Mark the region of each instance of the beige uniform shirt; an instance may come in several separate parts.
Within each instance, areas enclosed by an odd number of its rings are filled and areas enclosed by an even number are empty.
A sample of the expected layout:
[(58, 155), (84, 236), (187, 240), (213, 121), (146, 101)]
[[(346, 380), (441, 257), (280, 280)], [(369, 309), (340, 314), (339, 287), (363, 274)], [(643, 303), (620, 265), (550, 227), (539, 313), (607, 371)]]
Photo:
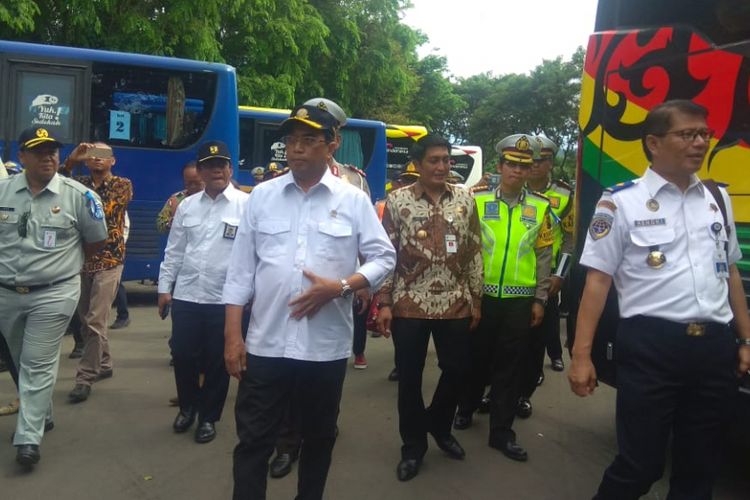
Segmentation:
[(33, 285), (46, 284), (75, 275), (80, 272), (84, 261), (83, 242), (91, 243), (107, 239), (107, 228), (100, 199), (96, 194), (74, 180), (56, 174), (44, 189), (35, 196), (31, 193), (24, 173), (0, 180), (0, 282), (9, 285)]

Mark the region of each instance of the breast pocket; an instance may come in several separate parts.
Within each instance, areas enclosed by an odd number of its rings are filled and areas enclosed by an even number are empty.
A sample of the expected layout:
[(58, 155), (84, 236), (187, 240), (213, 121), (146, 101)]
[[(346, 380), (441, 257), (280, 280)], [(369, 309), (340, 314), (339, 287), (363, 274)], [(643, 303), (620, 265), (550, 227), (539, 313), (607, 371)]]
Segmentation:
[(316, 250), (316, 255), (331, 260), (337, 260), (348, 259), (352, 257), (351, 252), (353, 251), (351, 247), (353, 232), (353, 228), (349, 224), (330, 222), (320, 222), (317, 227), (318, 237), (318, 242)]
[(187, 239), (190, 242), (195, 241), (201, 237), (199, 229), (202, 220), (198, 217), (190, 216), (185, 216), (182, 221), (182, 227), (184, 228)]
[(291, 224), (289, 220), (265, 220), (258, 223), (258, 232), (256, 244), (256, 251), (260, 257), (272, 258), (286, 253), (287, 243), (290, 236)]
[(674, 242), (675, 236), (674, 228), (656, 227), (655, 228), (643, 229), (634, 229), (630, 231), (630, 239), (634, 245), (648, 249), (652, 247), (659, 247), (660, 250), (664, 251), (667, 246)]
[(58, 217), (50, 217), (44, 220), (40, 225), (41, 231), (38, 236), (41, 240), (39, 245), (49, 248), (57, 246), (58, 242), (64, 242), (75, 236), (76, 228), (74, 220), (63, 213)]
[(12, 235), (14, 234), (18, 237), (18, 231), (19, 215), (16, 213), (12, 213), (0, 212), (0, 236)]

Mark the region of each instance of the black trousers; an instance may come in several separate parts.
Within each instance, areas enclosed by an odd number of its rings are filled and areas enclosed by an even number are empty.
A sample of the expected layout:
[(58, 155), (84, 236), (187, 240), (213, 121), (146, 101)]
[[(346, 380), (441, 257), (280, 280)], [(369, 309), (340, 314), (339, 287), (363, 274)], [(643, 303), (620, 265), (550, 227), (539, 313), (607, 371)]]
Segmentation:
[[(347, 359), (324, 362), (303, 361), (284, 358), (259, 357), (248, 353), (247, 368), (240, 382), (235, 409), (235, 415), (239, 442), (234, 451), (234, 500), (262, 500), (266, 498), (266, 485), (269, 459), (273, 451), (284, 415), (289, 407), (300, 419), (302, 441), (300, 458), (297, 500), (320, 500), (323, 494), (336, 438), (335, 432), (339, 406), (346, 369)], [(304, 390), (295, 391), (295, 387), (304, 387)]]
[[(276, 448), (278, 454), (288, 453), (295, 459), (298, 455), (302, 439), (299, 418), (292, 411), (290, 406), (283, 419)], [(359, 305), (356, 299), (353, 306), (353, 345), (352, 349), (354, 356), (364, 354), (367, 334), (366, 322), (369, 309), (366, 309), (364, 313), (358, 314)], [(297, 388), (297, 390), (304, 390), (304, 383), (302, 388)]]
[[(427, 438), (428, 432), (439, 438), (444, 438), (450, 435), (451, 426), (456, 410), (460, 391), (468, 368), (469, 358), (469, 347), (468, 336), (471, 318), (439, 320), (404, 318), (393, 318), (392, 330), (396, 359), (396, 367), (399, 371), (398, 394), (399, 429), (403, 444), (401, 454), (403, 459), (421, 459), (428, 449)], [(425, 408), (422, 392), (422, 379), (428, 345), (431, 333), (434, 342), (441, 374), (429, 407)]]
[[(214, 422), (220, 419), (228, 391), (229, 377), (224, 365), (224, 333), (225, 307), (221, 304), (201, 304), (173, 299), (172, 306), (172, 336), (170, 341), (177, 392), (181, 410), (186, 411), (192, 409), (198, 410), (199, 422)], [(198, 385), (200, 372), (205, 374), (203, 386)]]
[(358, 314), (358, 300), (354, 300), (353, 323), (354, 324), (353, 331), (353, 342), (352, 351), (355, 356), (364, 354), (367, 336), (367, 316), (370, 308), (365, 308), (365, 312), (361, 314)]
[[(545, 355), (545, 346), (551, 359), (562, 359), (562, 349), (560, 343), (560, 327), (559, 308), (556, 297), (552, 297), (545, 308), (545, 313), (542, 323), (538, 326), (530, 329), (529, 334), (527, 351), (522, 366), (523, 373), (521, 383), (521, 396), (530, 399), (536, 389), (538, 380), (543, 371)], [(554, 343), (556, 338), (556, 347), (554, 353), (550, 352), (550, 343)]]
[(720, 462), (720, 446), (722, 429), (732, 411), (738, 385), (736, 376), (737, 348), (734, 335), (726, 325), (712, 324), (704, 337), (686, 336), (686, 325), (649, 317), (637, 316), (621, 321), (618, 329), (616, 358), (618, 382), (616, 420), (619, 451), (614, 461), (605, 472), (596, 497), (601, 500), (640, 499), (663, 474), (669, 435), (673, 436), (672, 471), (668, 500), (710, 500), (717, 466)]
[(484, 296), (482, 302), (482, 317), (478, 329), (470, 336), (471, 342), (472, 363), (465, 389), (462, 393), (458, 412), (462, 415), (471, 415), (479, 406), (487, 381), (491, 383), (490, 398), (490, 442), (502, 442), (515, 439), (515, 434), (512, 429), (517, 401), (520, 395), (520, 388), (524, 356), (526, 352), (530, 327), (532, 298), (519, 298), (503, 299)]
[(115, 297), (114, 304), (116, 307), (117, 314), (116, 319), (119, 320), (125, 320), (129, 318), (129, 313), (127, 297), (127, 293), (121, 281), (118, 286), (118, 289)]

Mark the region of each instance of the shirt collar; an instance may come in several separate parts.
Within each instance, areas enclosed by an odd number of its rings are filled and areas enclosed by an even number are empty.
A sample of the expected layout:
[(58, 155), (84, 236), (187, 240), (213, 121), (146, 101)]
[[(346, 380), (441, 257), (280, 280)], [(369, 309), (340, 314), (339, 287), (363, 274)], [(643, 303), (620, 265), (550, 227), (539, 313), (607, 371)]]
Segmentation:
[(223, 198), (229, 200), (233, 199), (236, 193), (237, 189), (233, 185), (231, 181), (230, 181), (225, 189), (220, 193), (212, 200), (210, 196), (206, 193), (205, 188), (201, 193), (201, 199), (209, 201), (217, 201)]
[[(13, 188), (15, 192), (18, 192), (25, 189), (31, 191), (31, 190), (27, 181), (26, 172), (13, 176), (12, 182), (14, 182)], [(47, 190), (55, 194), (59, 194), (60, 192), (61, 181), (59, 176), (60, 175), (56, 173), (53, 177), (48, 183), (42, 191)]]
[[(651, 196), (656, 196), (659, 191), (667, 185), (672, 184), (650, 167), (649, 167), (644, 174), (642, 178)], [(698, 186), (701, 186), (698, 188), (702, 195), (702, 184), (696, 175), (692, 174), (690, 178), (690, 182), (688, 187), (688, 191)]]
[[(337, 183), (341, 182), (339, 178), (334, 175), (331, 171), (330, 166), (327, 165), (327, 167), (324, 171), (323, 175), (317, 184), (310, 189), (314, 189), (318, 185), (322, 185), (332, 192), (336, 189)], [(282, 189), (288, 189), (292, 185), (296, 185), (293, 174), (290, 169), (288, 173), (278, 177), (283, 181)]]
[[(416, 200), (426, 196), (426, 192), (424, 188), (420, 182), (416, 181), (409, 187), (413, 190)], [(454, 190), (456, 187), (450, 184), (446, 183), (446, 188), (440, 199), (447, 195), (449, 198), (453, 198), (454, 194)]]

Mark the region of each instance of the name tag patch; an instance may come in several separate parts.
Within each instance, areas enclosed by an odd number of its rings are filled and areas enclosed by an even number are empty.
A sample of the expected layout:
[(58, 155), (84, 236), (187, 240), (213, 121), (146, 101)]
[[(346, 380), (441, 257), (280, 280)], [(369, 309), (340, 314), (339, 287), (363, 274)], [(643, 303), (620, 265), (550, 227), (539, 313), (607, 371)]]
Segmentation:
[(665, 218), (655, 218), (657, 219), (635, 220), (634, 223), (635, 227), (648, 227), (655, 226), (666, 225), (666, 221)]
[(230, 239), (234, 240), (237, 232), (238, 226), (232, 225), (225, 223), (224, 228), (223, 237), (226, 239)]
[(43, 238), (43, 244), (44, 248), (53, 248), (56, 246), (56, 242), (57, 232), (50, 230), (45, 230)]

